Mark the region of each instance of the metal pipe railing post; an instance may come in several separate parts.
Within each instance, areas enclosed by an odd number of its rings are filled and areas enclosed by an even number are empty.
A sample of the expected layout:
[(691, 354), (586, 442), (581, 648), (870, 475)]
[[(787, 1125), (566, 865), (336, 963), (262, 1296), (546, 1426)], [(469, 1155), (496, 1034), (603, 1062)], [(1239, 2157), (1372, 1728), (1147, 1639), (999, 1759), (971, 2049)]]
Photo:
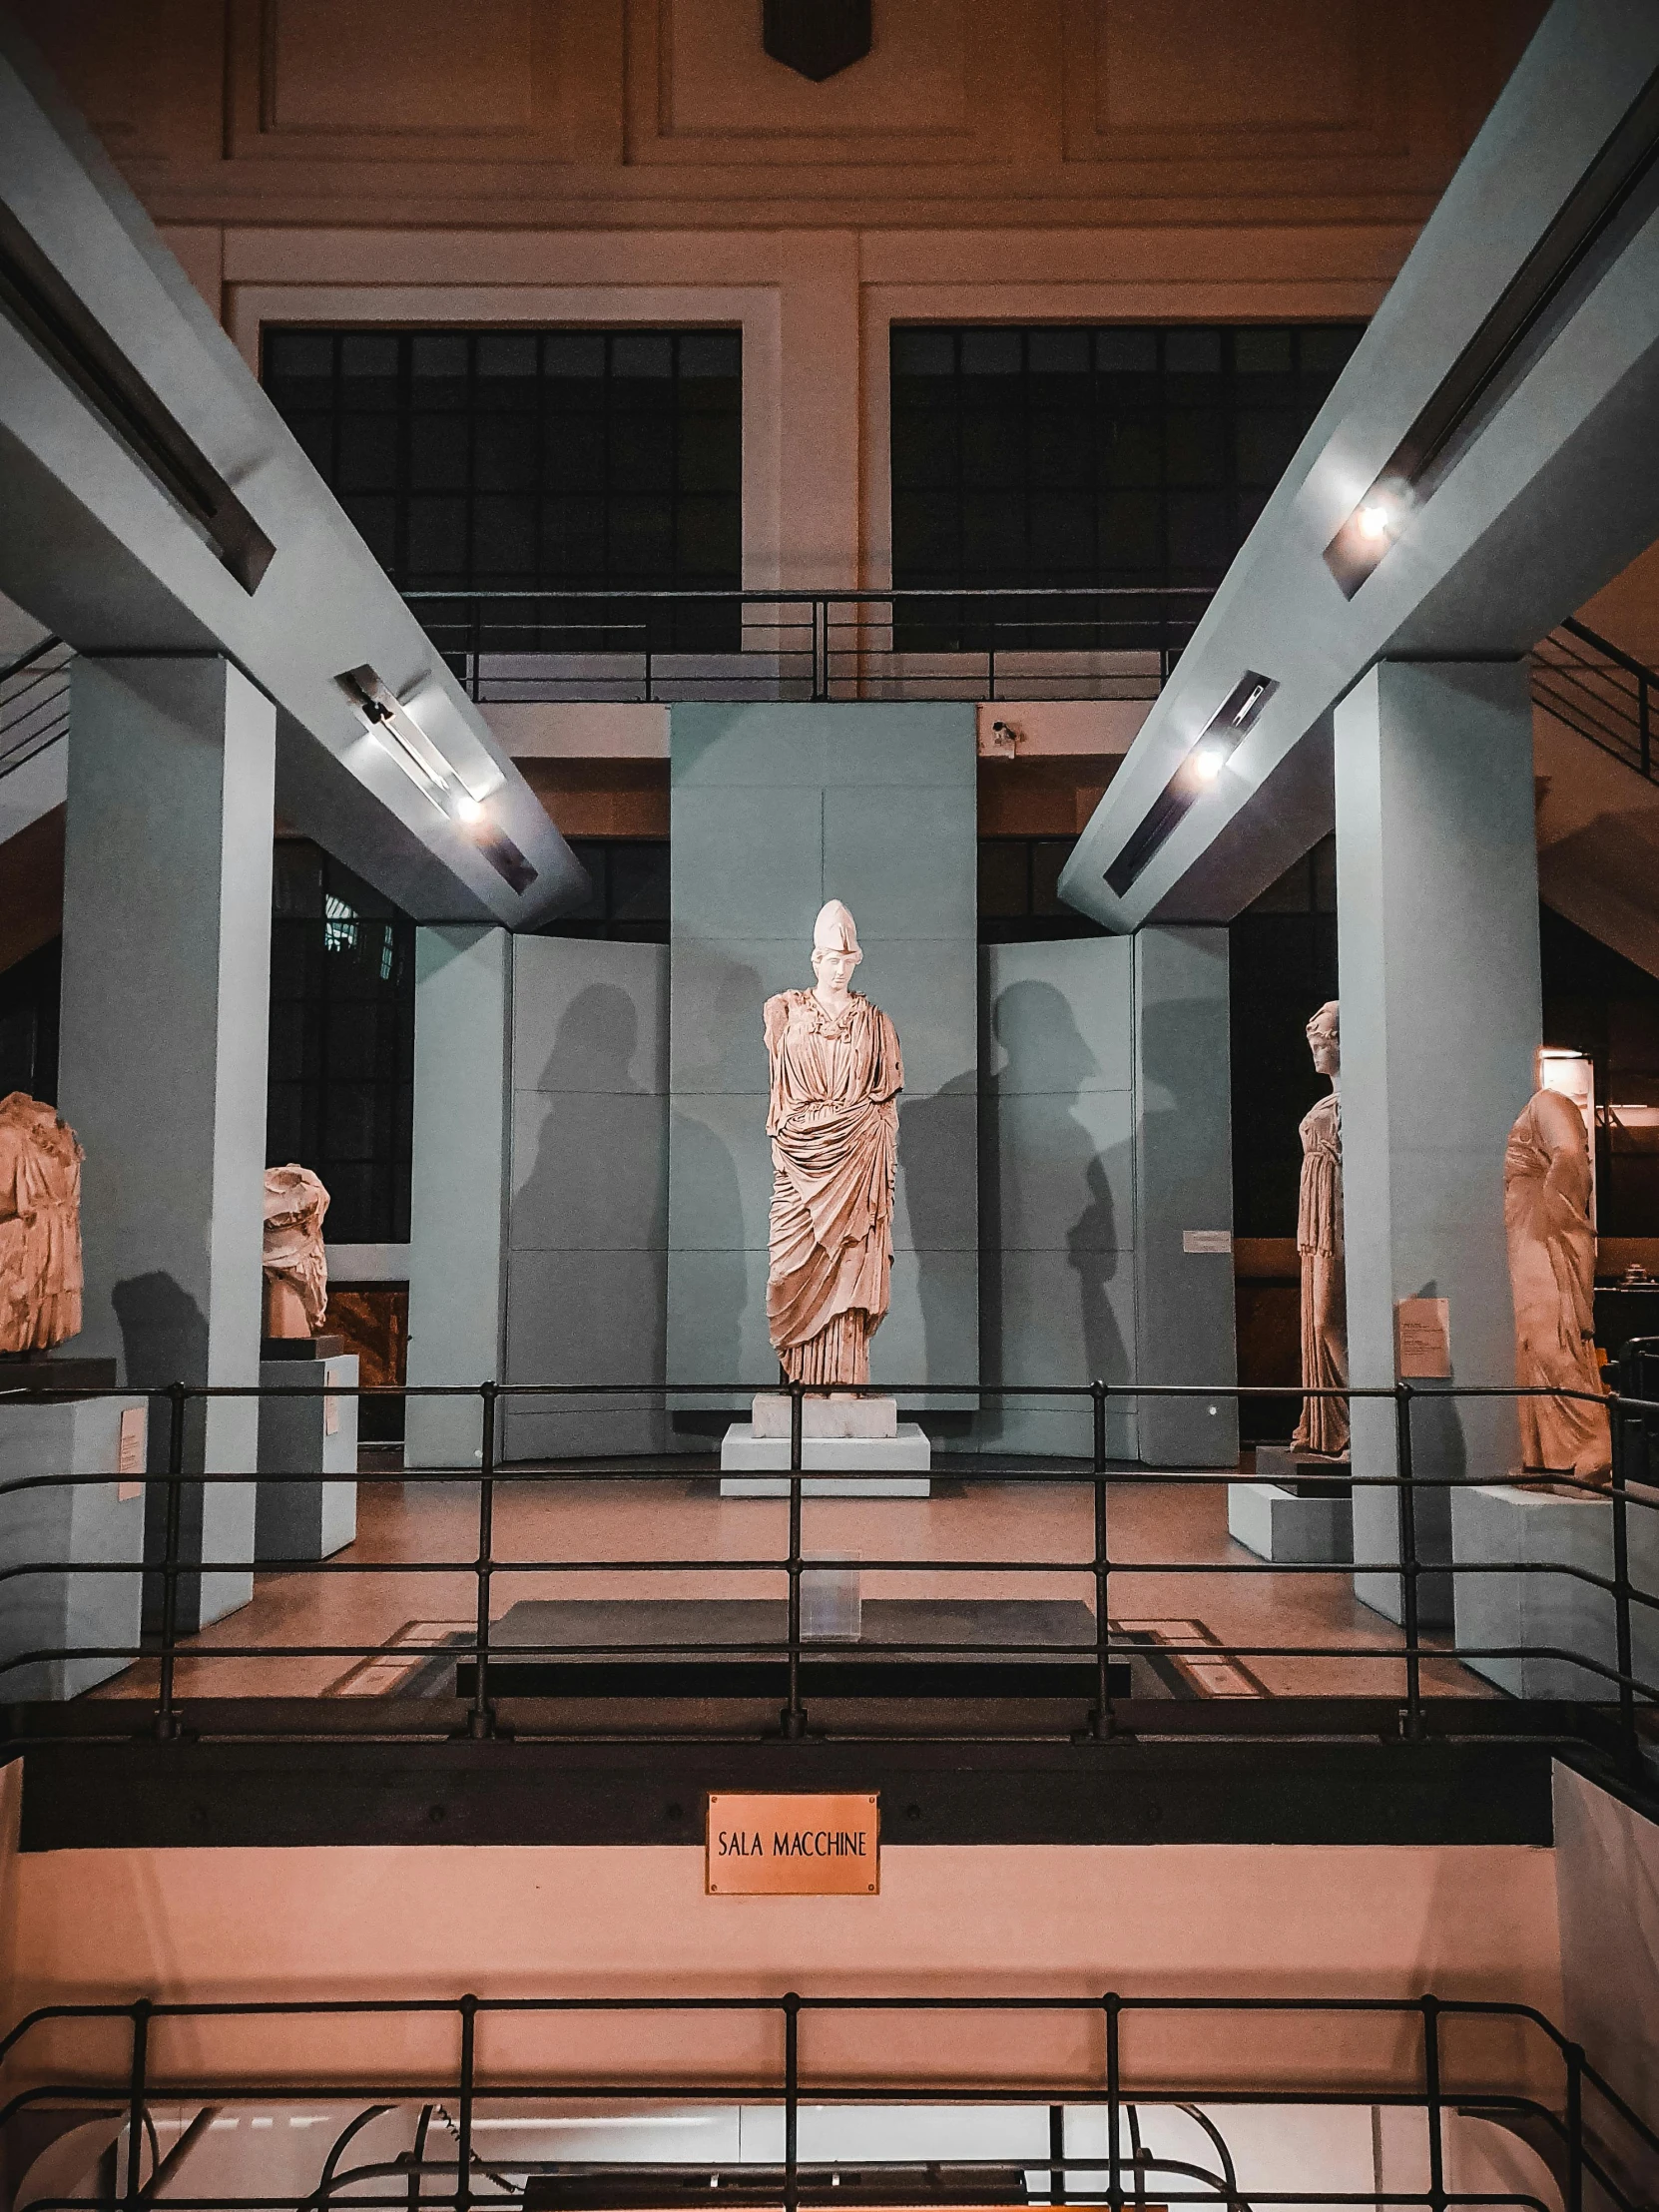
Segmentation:
[(1405, 1641), (1406, 1700), (1403, 1732), (1409, 1740), (1418, 1740), (1423, 1733), (1420, 1673), (1418, 1579), (1420, 1570), (1417, 1547), (1410, 1409), (1412, 1391), (1408, 1382), (1397, 1382), (1394, 1390), (1398, 1511), (1396, 1517), (1401, 1570), (1402, 1629)]
[(1428, 2153), (1429, 2175), (1428, 2212), (1446, 2212), (1439, 2033), (1439, 2000), (1431, 1993), (1422, 1997), (1424, 2094), (1428, 2131)]
[(481, 1740), (494, 1737), (496, 1717), (488, 1699), (487, 1680), (490, 1634), (490, 1604), (493, 1569), (493, 1498), (496, 1439), (497, 1383), (487, 1381), (480, 1385), (481, 1415), (478, 1552), (475, 1564), (476, 1588), (476, 1646), (473, 1701), (467, 1724), (469, 1736)]
[(813, 697), (815, 702), (827, 702), (829, 695), (829, 617), (828, 598), (823, 595), (815, 595), (812, 601), (813, 665)]
[(1643, 779), (1651, 779), (1651, 688), (1645, 670), (1638, 681), (1638, 703), (1640, 768)]
[(785, 2019), (785, 2149), (784, 2212), (798, 2212), (800, 2197), (799, 2162), (799, 2021), (801, 1999), (798, 1993), (790, 1990), (783, 1999)]
[(1584, 2057), (1583, 2047), (1571, 2042), (1565, 2048), (1566, 2085), (1565, 2113), (1567, 2168), (1564, 2212), (1583, 2212), (1583, 2164), (1582, 2069)]
[(470, 2199), (471, 2146), (475, 2083), (476, 2022), (479, 2000), (475, 1994), (467, 1993), (460, 1998), (461, 2030), (460, 2069), (457, 2128), (457, 2153), (458, 2167), (455, 2197), (456, 2212), (466, 2212)]
[(1053, 2205), (1066, 2202), (1065, 2139), (1065, 2108), (1063, 2104), (1051, 2104), (1049, 2108), (1049, 2200)]
[(175, 1706), (175, 1681), (178, 1622), (178, 1590), (182, 1516), (182, 1480), (184, 1459), (187, 1392), (182, 1381), (169, 1386), (169, 1436), (164, 1523), (160, 1673), (155, 1733), (160, 1741), (176, 1739), (180, 1726)]
[(1108, 1542), (1106, 1470), (1107, 1456), (1107, 1383), (1099, 1378), (1091, 1385), (1092, 1407), (1095, 1614), (1096, 1618), (1096, 1703), (1090, 1716), (1089, 1733), (1096, 1738), (1109, 1738), (1114, 1732), (1113, 1706), (1110, 1688), (1110, 1631), (1109, 1588), (1110, 1566)]
[[(1626, 1455), (1629, 1433), (1629, 1417), (1619, 1403), (1612, 1408), (1611, 1434), (1612, 1564), (1621, 1749), (1627, 1773), (1634, 1779), (1641, 1774), (1641, 1759), (1636, 1727), (1628, 1540), (1628, 1512)], [(1638, 1416), (1639, 1432), (1645, 1437), (1645, 1417)]]
[(799, 1382), (790, 1382), (791, 1407), (788, 1590), (788, 1701), (781, 1717), (783, 1733), (788, 1739), (798, 1739), (805, 1735), (807, 1719), (801, 1696), (801, 1586), (802, 1582), (804, 1414), (805, 1385)]
[(152, 2002), (141, 1997), (131, 2005), (132, 2035), (129, 2093), (127, 2184), (125, 2195), (126, 2212), (142, 2212), (144, 2197), (142, 2182), (142, 2157), (147, 2095), (148, 2036)]
[(1121, 2073), (1120, 2030), (1121, 1996), (1109, 1990), (1104, 1997), (1106, 2048), (1108, 2138), (1108, 2212), (1123, 2212), (1124, 2198), (1121, 2167)]

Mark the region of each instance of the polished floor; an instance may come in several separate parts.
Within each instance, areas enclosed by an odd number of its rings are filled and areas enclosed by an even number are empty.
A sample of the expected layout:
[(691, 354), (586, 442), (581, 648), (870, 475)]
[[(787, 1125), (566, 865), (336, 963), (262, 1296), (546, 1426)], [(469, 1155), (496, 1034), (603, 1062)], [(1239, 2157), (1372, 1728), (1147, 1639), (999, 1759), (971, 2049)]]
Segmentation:
[[(470, 1629), (476, 1615), (479, 1508), (475, 1483), (370, 1477), (359, 1484), (357, 1540), (317, 1568), (261, 1573), (252, 1602), (189, 1640), (178, 1664), (181, 1697), (409, 1695), (419, 1688), (421, 1648)], [(1399, 1629), (1356, 1599), (1349, 1571), (1271, 1569), (1228, 1536), (1226, 1479), (1135, 1474), (1109, 1481), (1110, 1619), (1127, 1632), (1232, 1652), (1237, 1663), (1190, 1667), (1194, 1695), (1401, 1696), (1406, 1684)], [(500, 1479), (495, 1490), (489, 1613), (496, 1622), (524, 1599), (779, 1598), (788, 1585), (776, 1562), (788, 1549), (788, 1507), (783, 1501), (723, 1498), (707, 1473)], [(804, 1553), (857, 1562), (864, 1600), (1006, 1598), (1094, 1601), (1092, 1485), (1050, 1479), (968, 1482), (937, 1466), (934, 1494), (925, 1500), (809, 1499), (804, 1507)], [(1425, 1694), (1493, 1694), (1461, 1664), (1431, 1656), (1422, 1667)], [(101, 1694), (154, 1696), (157, 1664), (146, 1660), (126, 1670)]]

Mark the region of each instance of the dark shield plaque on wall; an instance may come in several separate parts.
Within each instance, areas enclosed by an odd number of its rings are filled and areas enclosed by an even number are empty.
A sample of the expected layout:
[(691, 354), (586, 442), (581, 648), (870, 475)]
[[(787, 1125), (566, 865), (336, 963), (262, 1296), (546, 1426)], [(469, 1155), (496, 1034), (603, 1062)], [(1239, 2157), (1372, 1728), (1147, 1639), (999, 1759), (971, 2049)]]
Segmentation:
[(865, 56), (871, 48), (871, 0), (764, 0), (764, 42), (766, 53), (814, 82), (822, 82)]

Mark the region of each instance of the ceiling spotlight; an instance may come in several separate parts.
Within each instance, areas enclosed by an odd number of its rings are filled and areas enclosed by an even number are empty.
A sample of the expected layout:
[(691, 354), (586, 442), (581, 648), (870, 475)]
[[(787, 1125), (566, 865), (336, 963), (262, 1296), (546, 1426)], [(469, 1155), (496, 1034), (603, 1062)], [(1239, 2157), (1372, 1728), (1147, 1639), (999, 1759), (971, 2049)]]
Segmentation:
[(1373, 500), (1365, 504), (1359, 509), (1357, 517), (1357, 528), (1363, 538), (1374, 542), (1385, 536), (1390, 528), (1391, 519), (1388, 507), (1381, 501)]
[(1220, 774), (1227, 760), (1229, 748), (1215, 741), (1210, 741), (1197, 748), (1192, 757), (1192, 771), (1199, 782), (1207, 784), (1213, 782)]
[(483, 805), (469, 794), (462, 792), (454, 799), (453, 812), (456, 820), (465, 825), (471, 826), (483, 821), (485, 811)]

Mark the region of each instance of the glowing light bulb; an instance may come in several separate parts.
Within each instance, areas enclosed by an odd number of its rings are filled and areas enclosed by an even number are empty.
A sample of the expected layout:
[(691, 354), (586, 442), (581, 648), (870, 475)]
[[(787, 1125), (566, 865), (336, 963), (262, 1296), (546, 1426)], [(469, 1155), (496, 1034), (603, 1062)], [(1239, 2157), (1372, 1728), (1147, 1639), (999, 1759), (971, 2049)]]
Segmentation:
[(1391, 517), (1388, 507), (1381, 501), (1371, 501), (1360, 507), (1357, 519), (1358, 530), (1362, 537), (1374, 542), (1385, 536), (1389, 530)]
[(1193, 773), (1200, 782), (1207, 784), (1214, 781), (1220, 774), (1226, 760), (1226, 750), (1219, 745), (1209, 744), (1197, 749), (1192, 758)]
[(481, 803), (467, 794), (463, 793), (457, 797), (454, 806), (454, 813), (457, 820), (463, 824), (470, 826), (475, 825), (483, 819), (484, 809)]

